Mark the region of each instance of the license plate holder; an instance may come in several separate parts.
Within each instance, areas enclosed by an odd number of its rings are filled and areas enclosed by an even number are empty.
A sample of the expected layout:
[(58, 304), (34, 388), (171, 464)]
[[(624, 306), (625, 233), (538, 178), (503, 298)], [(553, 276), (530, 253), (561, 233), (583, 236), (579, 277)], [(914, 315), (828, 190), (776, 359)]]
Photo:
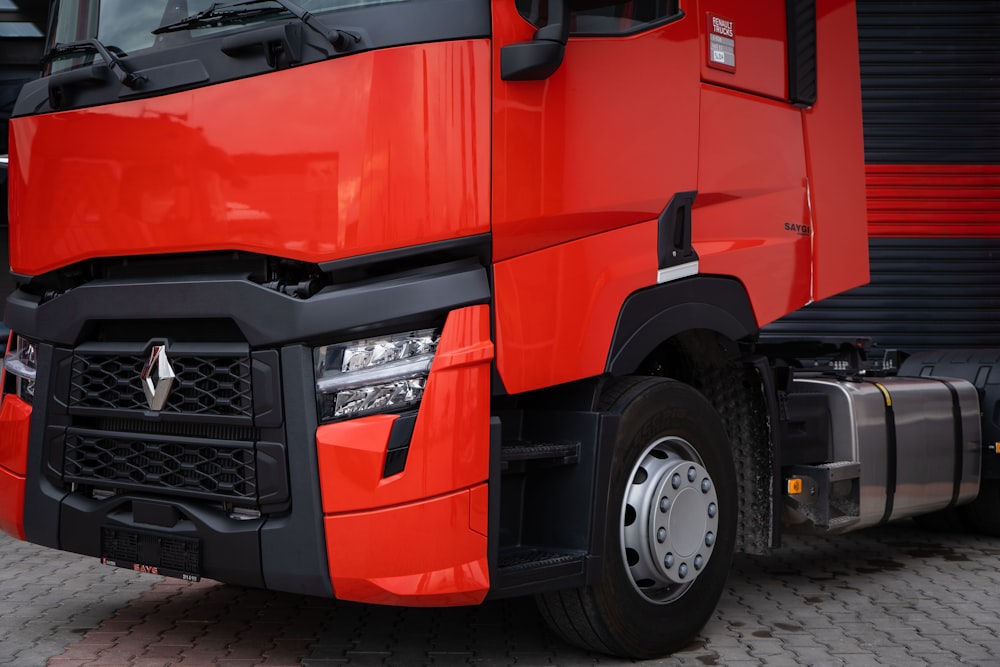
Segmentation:
[(101, 562), (107, 565), (191, 581), (201, 581), (201, 544), (199, 539), (112, 527), (102, 527), (101, 532)]

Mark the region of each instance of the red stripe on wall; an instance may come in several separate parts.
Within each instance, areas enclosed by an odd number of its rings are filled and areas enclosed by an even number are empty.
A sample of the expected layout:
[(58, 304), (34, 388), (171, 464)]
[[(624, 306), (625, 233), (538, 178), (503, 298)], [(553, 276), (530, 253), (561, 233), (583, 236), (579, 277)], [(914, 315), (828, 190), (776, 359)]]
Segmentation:
[(869, 232), (871, 236), (892, 237), (1000, 237), (1000, 165), (893, 165), (871, 164), (866, 167)]

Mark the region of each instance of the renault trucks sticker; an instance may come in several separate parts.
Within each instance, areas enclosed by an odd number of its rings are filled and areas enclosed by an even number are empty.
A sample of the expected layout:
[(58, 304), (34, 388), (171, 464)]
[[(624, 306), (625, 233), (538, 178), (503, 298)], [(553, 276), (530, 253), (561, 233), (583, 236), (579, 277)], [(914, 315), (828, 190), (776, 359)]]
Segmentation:
[(717, 15), (708, 13), (708, 66), (728, 72), (735, 72), (735, 37), (733, 21)]

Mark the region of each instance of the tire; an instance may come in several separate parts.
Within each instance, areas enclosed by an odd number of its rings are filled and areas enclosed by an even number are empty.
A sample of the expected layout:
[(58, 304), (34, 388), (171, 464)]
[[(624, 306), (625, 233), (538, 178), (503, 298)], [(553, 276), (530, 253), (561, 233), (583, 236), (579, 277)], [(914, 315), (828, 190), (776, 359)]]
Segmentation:
[(964, 508), (956, 507), (927, 514), (914, 516), (914, 521), (919, 528), (928, 532), (949, 533), (963, 533), (970, 532), (972, 528), (967, 520)]
[(708, 621), (725, 587), (735, 543), (737, 514), (736, 479), (729, 443), (719, 415), (702, 395), (685, 384), (654, 377), (617, 380), (604, 394), (602, 408), (620, 417), (609, 481), (601, 577), (598, 584), (583, 588), (538, 595), (538, 607), (551, 628), (569, 642), (590, 650), (636, 659), (659, 657), (686, 646)]
[(981, 481), (980, 492), (976, 499), (970, 504), (960, 508), (964, 517), (977, 532), (994, 537), (1000, 537), (1000, 480), (990, 479)]
[(1000, 538), (1000, 480), (982, 480), (979, 493), (975, 500), (970, 504), (914, 517), (914, 521), (921, 529), (934, 532), (975, 533)]

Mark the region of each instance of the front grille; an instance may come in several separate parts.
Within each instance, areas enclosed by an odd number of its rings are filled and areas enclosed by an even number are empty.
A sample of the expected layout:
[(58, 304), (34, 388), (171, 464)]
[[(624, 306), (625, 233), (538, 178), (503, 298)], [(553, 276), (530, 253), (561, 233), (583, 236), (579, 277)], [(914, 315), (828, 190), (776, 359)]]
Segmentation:
[[(248, 356), (170, 356), (170, 362), (177, 376), (162, 413), (220, 416), (253, 417), (253, 409), (251, 361)], [(85, 354), (77, 353), (73, 356), (70, 390), (70, 407), (114, 410), (147, 411), (148, 407), (140, 374), (148, 358), (142, 355)]]
[(64, 479), (97, 488), (157, 492), (173, 495), (216, 500), (241, 505), (255, 505), (257, 501), (258, 475), (255, 451), (251, 443), (199, 442), (178, 438), (160, 439), (130, 434), (90, 432), (72, 429), (66, 432), (64, 454)]
[(166, 341), (168, 362), (176, 375), (162, 411), (152, 411), (147, 402), (140, 373), (149, 358), (151, 343), (94, 341), (64, 352), (63, 360), (53, 364), (53, 386), (64, 388), (52, 394), (66, 398), (53, 400), (46, 440), (48, 474), (61, 486), (89, 495), (136, 493), (149, 497), (209, 502), (271, 513), (287, 510), (289, 493), (280, 386), (280, 366), (278, 350), (251, 351), (245, 343)]

